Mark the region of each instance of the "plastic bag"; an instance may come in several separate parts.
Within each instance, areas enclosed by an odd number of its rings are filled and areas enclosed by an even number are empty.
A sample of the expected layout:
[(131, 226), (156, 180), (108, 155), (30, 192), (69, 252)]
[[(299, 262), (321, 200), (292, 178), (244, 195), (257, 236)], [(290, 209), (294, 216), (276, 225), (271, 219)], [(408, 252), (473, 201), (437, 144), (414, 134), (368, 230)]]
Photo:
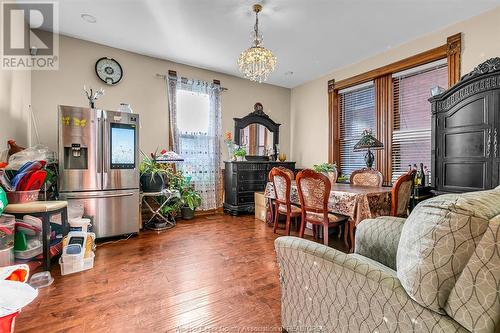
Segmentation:
[(35, 145), (15, 154), (11, 155), (8, 161), (7, 170), (17, 170), (21, 167), (27, 162), (44, 160), (48, 164), (54, 163), (57, 161), (54, 152), (49, 150), (48, 146), (40, 145)]
[(8, 161), (8, 154), (9, 150), (7, 148), (6, 150), (0, 151), (0, 163), (7, 163)]

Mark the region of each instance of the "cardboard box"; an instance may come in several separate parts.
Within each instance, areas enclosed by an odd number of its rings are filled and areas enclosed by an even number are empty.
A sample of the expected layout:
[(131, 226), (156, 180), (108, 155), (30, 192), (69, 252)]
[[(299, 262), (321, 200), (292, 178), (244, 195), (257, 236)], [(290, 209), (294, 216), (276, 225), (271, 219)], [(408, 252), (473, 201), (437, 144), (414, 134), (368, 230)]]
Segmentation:
[(267, 214), (267, 210), (266, 206), (267, 200), (264, 195), (264, 192), (256, 192), (254, 193), (255, 211), (255, 218), (265, 222), (266, 220)]

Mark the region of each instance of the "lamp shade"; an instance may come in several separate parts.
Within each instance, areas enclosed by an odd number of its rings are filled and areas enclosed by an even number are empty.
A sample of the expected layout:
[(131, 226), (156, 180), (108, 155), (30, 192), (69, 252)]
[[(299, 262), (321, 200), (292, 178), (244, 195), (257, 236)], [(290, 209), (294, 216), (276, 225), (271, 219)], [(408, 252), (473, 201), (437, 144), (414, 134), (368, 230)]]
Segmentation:
[(157, 160), (158, 163), (164, 163), (173, 162), (184, 161), (183, 157), (173, 151), (167, 151), (158, 157)]
[(371, 130), (364, 130), (363, 133), (362, 138), (356, 143), (354, 147), (354, 151), (359, 151), (371, 149), (375, 150), (377, 149), (381, 149), (384, 147), (383, 143), (378, 140), (378, 139), (374, 137)]

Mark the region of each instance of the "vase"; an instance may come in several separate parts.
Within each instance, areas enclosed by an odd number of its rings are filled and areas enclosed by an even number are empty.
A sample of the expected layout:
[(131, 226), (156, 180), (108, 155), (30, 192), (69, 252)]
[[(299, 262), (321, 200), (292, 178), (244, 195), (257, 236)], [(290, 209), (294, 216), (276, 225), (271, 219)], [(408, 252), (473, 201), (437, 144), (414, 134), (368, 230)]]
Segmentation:
[(336, 183), (338, 178), (338, 174), (336, 170), (334, 171), (322, 172), (324, 175), (328, 177), (332, 185)]
[(228, 155), (227, 159), (228, 161), (232, 161), (234, 157), (235, 146), (233, 142), (228, 142), (230, 143), (226, 143), (227, 149), (227, 157)]

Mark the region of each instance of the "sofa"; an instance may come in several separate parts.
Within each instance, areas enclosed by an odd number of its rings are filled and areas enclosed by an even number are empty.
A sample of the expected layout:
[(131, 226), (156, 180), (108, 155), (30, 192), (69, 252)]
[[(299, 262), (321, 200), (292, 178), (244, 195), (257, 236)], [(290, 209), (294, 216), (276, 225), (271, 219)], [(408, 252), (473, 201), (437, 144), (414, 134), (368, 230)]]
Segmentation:
[(435, 197), (420, 203), (406, 219), (394, 217), (380, 217), (363, 221), (357, 226), (354, 253), (347, 254), (317, 243), (296, 237), (281, 237), (276, 239), (275, 244), (280, 274), (282, 327), (287, 332), (459, 332), (500, 333), (500, 254), (499, 250), (500, 226), (500, 189), (493, 190), (460, 194), (447, 194)]

